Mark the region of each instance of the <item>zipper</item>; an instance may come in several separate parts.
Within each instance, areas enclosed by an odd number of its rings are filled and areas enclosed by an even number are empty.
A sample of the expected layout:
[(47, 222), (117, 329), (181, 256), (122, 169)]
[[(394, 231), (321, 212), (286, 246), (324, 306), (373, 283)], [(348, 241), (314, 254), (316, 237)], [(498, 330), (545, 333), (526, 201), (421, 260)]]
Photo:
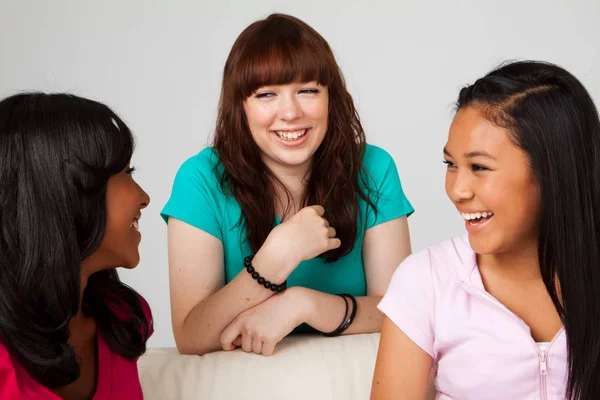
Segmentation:
[(531, 336), (529, 327), (518, 317), (487, 292), (483, 292), (470, 288), (462, 282), (458, 283), (466, 292), (479, 297), (493, 304), (497, 307), (499, 307), (527, 331), (529, 340), (532, 344), (538, 356), (540, 364), (540, 392), (542, 400), (547, 400), (547, 384), (546, 380), (547, 376), (547, 358), (548, 352), (556, 340), (560, 335), (564, 329), (564, 327), (559, 330), (546, 349), (547, 350), (541, 350)]
[(544, 350), (540, 350), (539, 354), (540, 364), (540, 391), (542, 400), (547, 400), (547, 385), (546, 381), (547, 371), (547, 352)]

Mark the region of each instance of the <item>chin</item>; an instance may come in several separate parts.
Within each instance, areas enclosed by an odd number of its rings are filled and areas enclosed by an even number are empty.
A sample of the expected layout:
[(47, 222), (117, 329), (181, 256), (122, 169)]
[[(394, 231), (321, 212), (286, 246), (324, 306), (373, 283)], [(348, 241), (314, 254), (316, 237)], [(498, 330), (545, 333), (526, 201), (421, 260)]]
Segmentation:
[(469, 234), (469, 242), (471, 247), (476, 254), (481, 255), (488, 255), (498, 253), (499, 249), (497, 245), (495, 245), (494, 241), (481, 237), (474, 237), (474, 235)]
[(277, 156), (278, 161), (284, 165), (291, 166), (298, 166), (306, 164), (312, 157), (312, 153), (310, 154), (306, 152), (299, 152), (295, 154), (281, 154)]
[(123, 264), (122, 268), (128, 269), (129, 270), (133, 269), (137, 267), (140, 261), (140, 257), (139, 254), (138, 255), (127, 260), (127, 262)]

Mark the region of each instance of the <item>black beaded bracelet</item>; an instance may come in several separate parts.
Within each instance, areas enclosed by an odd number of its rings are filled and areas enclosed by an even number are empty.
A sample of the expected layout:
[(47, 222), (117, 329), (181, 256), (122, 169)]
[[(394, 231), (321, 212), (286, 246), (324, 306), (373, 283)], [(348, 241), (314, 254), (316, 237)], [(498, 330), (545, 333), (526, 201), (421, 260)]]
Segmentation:
[(270, 283), (272, 282), (268, 281), (258, 273), (252, 265), (253, 255), (250, 255), (244, 258), (244, 265), (247, 271), (251, 276), (255, 280), (261, 285), (275, 293), (279, 293), (283, 291), (287, 288), (287, 280), (280, 284)]
[[(355, 297), (346, 293), (341, 294), (336, 294), (343, 298), (346, 304), (346, 309), (344, 317), (339, 327), (333, 331), (328, 333), (324, 333), (324, 336), (330, 337), (339, 336), (350, 326), (354, 319), (356, 315), (357, 309), (357, 303)], [(353, 306), (349, 316), (348, 315), (348, 297), (352, 302)]]

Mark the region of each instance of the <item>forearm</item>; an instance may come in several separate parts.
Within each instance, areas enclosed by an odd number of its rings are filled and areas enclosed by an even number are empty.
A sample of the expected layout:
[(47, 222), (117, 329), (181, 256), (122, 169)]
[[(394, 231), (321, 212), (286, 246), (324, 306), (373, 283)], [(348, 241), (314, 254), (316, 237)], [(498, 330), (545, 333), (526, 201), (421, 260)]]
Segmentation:
[[(244, 268), (235, 278), (216, 292), (202, 301), (192, 309), (184, 321), (182, 327), (176, 336), (178, 350), (183, 354), (196, 354), (201, 355), (221, 349), (220, 337), (223, 330), (239, 315), (245, 311), (262, 303), (272, 296), (273, 292), (258, 284)], [(261, 274), (279, 284), (286, 278), (286, 274), (273, 271), (266, 267), (260, 268), (268, 263), (261, 255), (257, 254), (256, 261), (252, 263)]]
[[(307, 308), (304, 316), (305, 322), (317, 330), (323, 332), (330, 332), (339, 327), (342, 322), (346, 308), (345, 301), (342, 297), (305, 288), (302, 288), (301, 295), (306, 299), (305, 303)], [(381, 296), (362, 296), (356, 297), (357, 309), (355, 319), (349, 327), (343, 334), (375, 333), (381, 331), (382, 317), (382, 313), (377, 309), (377, 305), (381, 299)], [(350, 312), (352, 308), (352, 303), (348, 298), (348, 311)]]

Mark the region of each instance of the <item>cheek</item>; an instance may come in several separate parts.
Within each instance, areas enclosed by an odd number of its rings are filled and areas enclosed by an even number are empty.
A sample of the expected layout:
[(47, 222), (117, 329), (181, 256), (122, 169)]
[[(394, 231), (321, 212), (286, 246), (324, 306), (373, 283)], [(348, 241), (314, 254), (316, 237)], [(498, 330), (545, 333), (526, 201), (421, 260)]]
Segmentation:
[(106, 231), (105, 240), (110, 242), (114, 241), (118, 241), (124, 230), (124, 217), (120, 215), (121, 213), (117, 210), (110, 212), (107, 216)]
[(497, 219), (504, 221), (503, 224), (511, 220), (516, 216), (515, 209), (515, 196), (516, 192), (514, 187), (509, 181), (502, 177), (495, 177), (495, 179), (489, 179), (483, 182), (476, 188), (476, 193), (483, 206), (489, 210), (493, 211), (496, 216), (501, 217)]
[(486, 206), (501, 216), (504, 223), (511, 225), (519, 230), (529, 230), (530, 226), (535, 222), (539, 213), (539, 194), (537, 188), (527, 179), (503, 179), (494, 184), (487, 185), (481, 188), (481, 194), (482, 200)]
[(537, 226), (539, 222), (539, 218), (541, 210), (541, 198), (540, 194), (539, 189), (535, 184), (530, 183), (524, 187), (521, 193), (522, 198), (521, 199), (522, 209), (521, 211), (523, 215), (525, 220), (528, 221), (528, 225), (533, 226)]
[(246, 117), (248, 122), (248, 125), (253, 135), (259, 132), (256, 131), (262, 130), (269, 127), (272, 123), (274, 119), (274, 112), (270, 108), (265, 106), (261, 107), (254, 104), (253, 106), (245, 108)]
[(304, 113), (310, 116), (310, 118), (317, 122), (321, 125), (326, 127), (328, 122), (328, 112), (329, 112), (327, 103), (320, 103), (316, 104)]

